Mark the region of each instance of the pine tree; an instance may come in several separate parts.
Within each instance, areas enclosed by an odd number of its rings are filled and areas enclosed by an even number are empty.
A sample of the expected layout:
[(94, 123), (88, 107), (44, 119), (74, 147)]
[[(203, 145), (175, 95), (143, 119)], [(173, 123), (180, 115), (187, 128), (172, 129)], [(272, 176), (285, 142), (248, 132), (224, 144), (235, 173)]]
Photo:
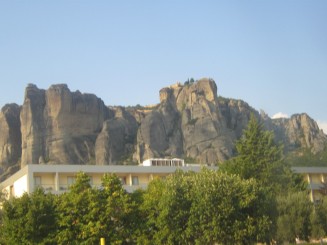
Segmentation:
[(255, 178), (255, 179), (265, 186), (270, 186), (273, 184), (280, 184), (280, 180), (279, 178), (285, 170), (282, 164), (282, 145), (277, 145), (274, 141), (274, 136), (272, 132), (264, 130), (263, 124), (258, 122), (258, 121), (252, 113), (247, 128), (245, 129), (241, 138), (236, 144), (236, 148), (238, 155), (233, 159), (225, 164), (222, 169), (230, 173), (236, 174), (245, 179)]

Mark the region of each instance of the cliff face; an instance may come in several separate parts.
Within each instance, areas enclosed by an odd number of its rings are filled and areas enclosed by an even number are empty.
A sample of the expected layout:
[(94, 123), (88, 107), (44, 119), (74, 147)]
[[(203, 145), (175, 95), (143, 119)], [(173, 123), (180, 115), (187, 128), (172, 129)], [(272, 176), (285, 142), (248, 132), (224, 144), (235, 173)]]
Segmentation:
[(213, 80), (203, 79), (195, 83), (187, 86), (176, 84), (160, 91), (160, 104), (159, 109), (155, 110), (150, 113), (141, 121), (141, 125), (138, 132), (137, 150), (133, 158), (139, 162), (151, 157), (163, 157), (168, 156), (187, 157), (201, 163), (214, 163), (225, 160), (231, 156), (233, 147), (231, 135), (226, 128), (225, 123), (219, 109), (219, 105), (217, 95), (217, 87)]
[(45, 102), (45, 90), (40, 90), (34, 84), (29, 84), (25, 91), (25, 97), (20, 116), (21, 126), (22, 144), (21, 165), (22, 167), (30, 163), (38, 163), (39, 157), (44, 157), (45, 149), (45, 145), (46, 131), (44, 118)]
[(122, 107), (118, 107), (113, 110), (114, 117), (104, 122), (102, 129), (96, 140), (95, 147), (96, 165), (105, 165), (121, 163), (125, 161), (132, 161), (127, 157), (132, 155), (136, 138), (136, 134), (138, 126), (136, 119), (128, 112)]
[(21, 165), (40, 163), (83, 164), (91, 163), (95, 161), (94, 147), (96, 138), (102, 128), (102, 124), (109, 116), (109, 110), (104, 104), (102, 100), (91, 94), (82, 94), (79, 92), (71, 92), (66, 85), (53, 85), (47, 91), (39, 89), (34, 85), (29, 85), (26, 90), (24, 103), (21, 112), (22, 154)]
[(19, 164), (18, 162), (21, 156), (21, 145), (20, 122), (19, 118), (20, 112), (20, 107), (16, 104), (7, 104), (1, 109), (0, 116), (0, 136), (1, 134), (0, 141), (0, 180), (7, 177), (15, 172), (19, 169)]
[(14, 104), (3, 106), (0, 115), (0, 179), (17, 170), (19, 166), (19, 158), (21, 167), (27, 164), (96, 164), (100, 165), (115, 164), (123, 164), (133, 162), (141, 162), (145, 159), (153, 157), (179, 157), (200, 163), (214, 163), (221, 162), (233, 156), (235, 140), (239, 139), (247, 125), (251, 114), (255, 115), (264, 122), (267, 129), (274, 131), (277, 141), (283, 142), (288, 152), (303, 148), (308, 148), (314, 153), (322, 152), (327, 142), (327, 137), (318, 127), (315, 121), (305, 114), (295, 115), (288, 119), (270, 119), (267, 115), (260, 114), (244, 101), (217, 97), (217, 87), (213, 79), (202, 79), (194, 83), (186, 85), (176, 84), (160, 90), (160, 102), (157, 106), (128, 108), (120, 107), (106, 107), (102, 100), (91, 94), (83, 94), (78, 91), (72, 93), (65, 84), (52, 85), (48, 90), (39, 89), (33, 84), (28, 85), (25, 92), (25, 99), (21, 108)]
[(288, 119), (276, 119), (272, 120), (273, 126), (275, 133), (276, 139), (282, 142), (285, 146), (287, 151), (292, 151), (301, 148), (306, 148), (310, 149), (313, 154), (323, 151), (326, 145), (327, 141), (327, 135), (324, 134), (322, 130), (320, 130), (316, 122), (306, 114), (304, 113), (302, 114), (296, 114), (292, 116)]

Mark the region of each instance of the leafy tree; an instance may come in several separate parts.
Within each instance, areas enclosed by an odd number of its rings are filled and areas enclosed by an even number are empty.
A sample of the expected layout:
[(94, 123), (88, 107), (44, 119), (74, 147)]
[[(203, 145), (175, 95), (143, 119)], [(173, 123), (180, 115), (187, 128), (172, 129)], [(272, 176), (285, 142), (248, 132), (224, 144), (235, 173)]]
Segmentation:
[(43, 189), (37, 189), (29, 196), (26, 192), (21, 198), (13, 198), (4, 202), (3, 207), (2, 228), (1, 234), (4, 244), (56, 244), (54, 239), (57, 228), (54, 195), (44, 193)]
[(314, 208), (311, 215), (311, 220), (312, 230), (311, 237), (316, 239), (320, 239), (326, 236), (327, 234), (327, 198), (323, 196), (318, 202), (314, 203)]
[[(0, 231), (1, 233), (2, 218), (2, 213), (3, 211), (1, 207), (2, 203), (6, 201), (6, 195), (4, 191), (0, 191)], [(2, 190), (2, 188), (0, 185), (0, 190)], [(0, 241), (1, 243), (1, 239), (0, 237)]]
[(141, 209), (147, 214), (147, 232), (142, 242), (150, 244), (234, 244), (251, 243), (257, 241), (267, 241), (272, 223), (269, 216), (265, 212), (265, 208), (266, 204), (271, 202), (269, 197), (254, 179), (248, 180), (243, 180), (237, 176), (214, 171), (203, 170), (199, 173), (187, 172), (179, 171), (165, 180), (156, 180), (151, 183), (144, 195), (144, 202)]
[(102, 179), (102, 187), (99, 189), (92, 189), (89, 182), (89, 177), (84, 173), (79, 173), (76, 178), (76, 182), (71, 186), (70, 191), (60, 196), (58, 205), (59, 221), (59, 231), (57, 237), (57, 242), (61, 244), (97, 244), (102, 236), (106, 238), (106, 242), (112, 244), (122, 244), (132, 242), (136, 239), (134, 235), (134, 229), (139, 221), (137, 218), (137, 208), (136, 204), (132, 202), (131, 196), (123, 189), (121, 182), (115, 174), (106, 174)]
[(160, 214), (160, 210), (159, 203), (163, 194), (165, 190), (165, 184), (163, 179), (157, 178), (150, 182), (147, 189), (143, 194), (141, 199), (142, 203), (140, 207), (141, 212), (143, 215), (145, 223), (146, 222), (144, 231), (138, 240), (138, 244), (150, 244), (154, 239), (153, 235), (157, 233), (159, 229), (156, 222)]
[[(121, 182), (119, 178), (114, 174), (105, 174), (102, 180), (102, 187), (99, 193), (99, 197), (101, 210), (96, 225), (101, 228), (101, 237), (105, 237), (107, 241), (111, 244), (117, 244), (128, 243), (132, 242), (136, 239), (135, 234), (138, 224), (140, 223), (138, 211), (138, 204), (132, 199), (131, 195), (127, 193), (123, 187)], [(137, 200), (135, 196), (135, 200)]]
[(279, 243), (288, 242), (295, 243), (295, 239), (297, 238), (308, 241), (310, 236), (311, 231), (311, 227), (310, 218), (312, 210), (312, 204), (309, 199), (307, 192), (296, 192), (292, 193), (288, 193), (288, 195), (280, 196), (277, 198), (278, 208), (277, 231), (276, 239)]
[[(236, 174), (244, 179), (255, 179), (263, 187), (271, 202), (264, 205), (265, 213), (269, 216), (272, 223), (270, 233), (274, 237), (282, 241), (293, 241), (294, 236), (298, 234), (302, 238), (308, 238), (310, 232), (310, 228), (308, 216), (302, 216), (308, 214), (310, 209), (310, 205), (307, 206), (308, 210), (300, 210), (304, 206), (298, 206), (304, 203), (300, 202), (291, 210), (291, 202), (295, 201), (298, 196), (306, 189), (306, 185), (300, 175), (294, 173), (286, 162), (283, 161), (282, 146), (275, 143), (273, 133), (264, 130), (263, 126), (252, 114), (247, 127), (244, 131), (242, 137), (236, 144), (237, 156), (231, 160), (222, 165), (221, 170), (230, 174)], [(293, 227), (288, 226), (290, 217), (297, 225)], [(297, 215), (289, 216), (294, 213), (298, 215), (301, 211), (303, 215), (297, 219)], [(303, 202), (308, 203), (308, 198), (301, 196), (305, 199)], [(277, 209), (274, 203), (279, 202)], [(267, 236), (266, 242), (272, 237)], [(285, 211), (283, 208), (290, 207)], [(287, 212), (288, 210), (293, 213), (289, 214)], [(304, 224), (301, 228), (299, 224)], [(306, 217), (304, 221), (302, 217)]]
[(75, 183), (70, 186), (70, 191), (65, 193), (60, 196), (58, 200), (57, 211), (59, 215), (59, 230), (57, 234), (57, 242), (60, 244), (91, 244), (95, 242), (96, 238), (92, 237), (89, 237), (88, 225), (90, 221), (94, 219), (94, 215), (92, 207), (96, 207), (97, 199), (94, 191), (91, 187), (90, 182), (90, 178), (86, 174), (81, 172), (77, 174)]
[(250, 244), (256, 242), (264, 242), (272, 240), (270, 234), (272, 227), (272, 222), (271, 217), (267, 214), (265, 209), (267, 205), (273, 202), (261, 187), (254, 179), (244, 180), (235, 175), (229, 175), (213, 171), (205, 170), (198, 174), (194, 175), (193, 187), (191, 191), (192, 203), (187, 228), (187, 236), (196, 244)]

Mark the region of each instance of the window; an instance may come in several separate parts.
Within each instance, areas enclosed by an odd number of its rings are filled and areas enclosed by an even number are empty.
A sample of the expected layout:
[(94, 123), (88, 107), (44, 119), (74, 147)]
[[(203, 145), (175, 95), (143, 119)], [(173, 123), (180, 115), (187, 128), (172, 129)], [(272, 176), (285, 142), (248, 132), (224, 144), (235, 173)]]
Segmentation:
[(126, 177), (119, 177), (120, 180), (122, 185), (126, 185)]
[(69, 186), (75, 183), (76, 177), (72, 176), (68, 176), (67, 178), (67, 182), (68, 186)]
[(34, 186), (36, 187), (40, 187), (41, 185), (41, 177), (39, 176), (34, 176)]
[(132, 176), (132, 185), (139, 185), (139, 183), (138, 176)]

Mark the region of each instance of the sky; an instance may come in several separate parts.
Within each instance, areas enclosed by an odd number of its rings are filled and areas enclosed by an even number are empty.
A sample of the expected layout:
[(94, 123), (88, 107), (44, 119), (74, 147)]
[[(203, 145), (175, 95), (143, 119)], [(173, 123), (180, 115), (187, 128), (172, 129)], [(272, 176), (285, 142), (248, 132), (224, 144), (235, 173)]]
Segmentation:
[(216, 81), (219, 96), (244, 100), (257, 110), (264, 110), (270, 117), (291, 115), (304, 112), (317, 121), (321, 129), (327, 134), (327, 98), (327, 0), (278, 0), (270, 1), (256, 0), (196, 1), (190, 0), (142, 1), (67, 0), (47, 1), (10, 1), (0, 0), (0, 106), (10, 103), (23, 104), (26, 84), (32, 83), (43, 89), (49, 88), (51, 84), (66, 83), (72, 92), (78, 90), (84, 93), (93, 93), (102, 99), (106, 105), (145, 105), (159, 103), (159, 89), (178, 82), (183, 82), (190, 78), (199, 79), (203, 77), (211, 77)]

